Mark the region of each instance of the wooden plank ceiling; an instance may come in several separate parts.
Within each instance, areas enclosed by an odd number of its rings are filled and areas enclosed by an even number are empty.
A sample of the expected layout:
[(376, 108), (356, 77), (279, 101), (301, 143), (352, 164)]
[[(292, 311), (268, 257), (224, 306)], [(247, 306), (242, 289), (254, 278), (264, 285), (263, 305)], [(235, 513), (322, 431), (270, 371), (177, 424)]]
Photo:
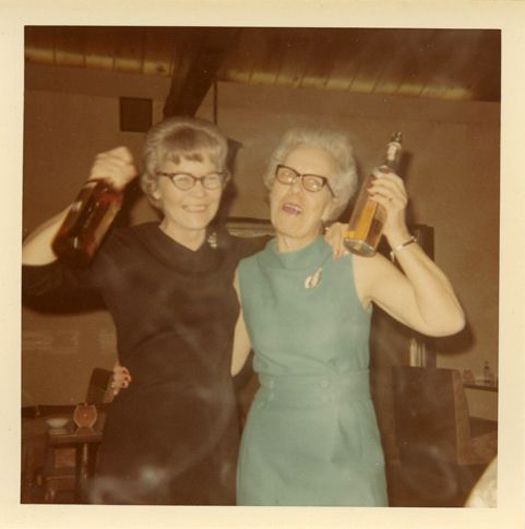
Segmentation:
[(25, 33), (25, 57), (27, 62), (84, 68), (96, 68), (120, 72), (171, 77), (172, 83), (165, 110), (166, 114), (194, 112), (214, 80), (253, 84), (281, 85), (299, 88), (303, 87), (368, 94), (395, 95), (412, 97), (495, 102), (500, 100), (500, 32), (496, 30), (401, 29), (331, 28), (126, 27), (71, 27), (27, 26)]

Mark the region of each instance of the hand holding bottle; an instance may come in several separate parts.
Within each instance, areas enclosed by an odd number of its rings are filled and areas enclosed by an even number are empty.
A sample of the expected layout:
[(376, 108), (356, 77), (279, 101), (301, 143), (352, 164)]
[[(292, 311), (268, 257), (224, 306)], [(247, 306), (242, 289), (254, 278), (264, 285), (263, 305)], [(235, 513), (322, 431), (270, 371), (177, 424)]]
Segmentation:
[(123, 200), (123, 189), (137, 174), (130, 151), (124, 147), (118, 147), (109, 151), (98, 154), (91, 169), (88, 180), (84, 185), (75, 201), (71, 206), (66, 217), (52, 242), (52, 248), (57, 257), (72, 266), (86, 266), (90, 263), (114, 219), (121, 207)]
[(72, 204), (36, 228), (24, 241), (21, 261), (26, 265), (45, 265), (54, 261), (59, 257), (73, 264), (86, 265), (90, 260), (122, 204), (122, 190), (137, 174), (130, 151), (123, 146), (98, 154), (91, 168), (89, 178)]
[(406, 209), (408, 202), (408, 198), (404, 182), (399, 176), (387, 168), (382, 168), (380, 177), (373, 179), (367, 190), (369, 195), (373, 200), (381, 205), (386, 213), (382, 231), (391, 246), (396, 246), (402, 242), (407, 240), (410, 236), (406, 223)]
[[(402, 132), (396, 132), (392, 136), (387, 146), (383, 163), (371, 171), (363, 181), (350, 219), (345, 237), (345, 245), (351, 252), (364, 256), (371, 256), (375, 254), (382, 234), (387, 214), (384, 206), (385, 201), (391, 213), (389, 216), (392, 224), (398, 224), (397, 229), (394, 226), (394, 231), (404, 231), (398, 226), (404, 224), (404, 208), (406, 204), (406, 194), (403, 186), (395, 172), (398, 168), (402, 149)], [(402, 216), (393, 213), (394, 206), (403, 210)], [(393, 221), (393, 217), (397, 217), (398, 222)]]
[(116, 190), (120, 191), (124, 189), (129, 182), (137, 175), (137, 170), (134, 164), (133, 157), (128, 148), (122, 146), (100, 153), (96, 156), (90, 172), (88, 180), (103, 180), (109, 184)]

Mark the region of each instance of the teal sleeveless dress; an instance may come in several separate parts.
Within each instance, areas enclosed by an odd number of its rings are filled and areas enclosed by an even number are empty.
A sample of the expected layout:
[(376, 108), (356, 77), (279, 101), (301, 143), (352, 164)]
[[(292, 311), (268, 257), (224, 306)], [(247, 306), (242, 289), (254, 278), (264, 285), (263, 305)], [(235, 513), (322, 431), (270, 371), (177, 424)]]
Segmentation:
[[(260, 387), (253, 401), (242, 437), (237, 476), (237, 505), (327, 506), (387, 506), (387, 497), (383, 453), (369, 386), (369, 339), (371, 312), (363, 309), (356, 293), (351, 255), (334, 261), (330, 246), (320, 237), (300, 251), (277, 253), (275, 239), (270, 241), (263, 251), (241, 261), (239, 268), (241, 301), (254, 352), (254, 368), (259, 377)], [(307, 278), (316, 276), (320, 281), (307, 289)]]

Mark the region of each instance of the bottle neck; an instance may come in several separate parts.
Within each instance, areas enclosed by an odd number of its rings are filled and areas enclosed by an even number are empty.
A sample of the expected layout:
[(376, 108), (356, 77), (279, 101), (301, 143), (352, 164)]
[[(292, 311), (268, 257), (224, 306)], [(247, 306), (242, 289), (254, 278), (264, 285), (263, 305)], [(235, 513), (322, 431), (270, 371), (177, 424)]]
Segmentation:
[(393, 171), (397, 171), (399, 164), (401, 152), (401, 148), (402, 148), (400, 143), (396, 141), (392, 141), (388, 143), (384, 162), (383, 166), (384, 165)]

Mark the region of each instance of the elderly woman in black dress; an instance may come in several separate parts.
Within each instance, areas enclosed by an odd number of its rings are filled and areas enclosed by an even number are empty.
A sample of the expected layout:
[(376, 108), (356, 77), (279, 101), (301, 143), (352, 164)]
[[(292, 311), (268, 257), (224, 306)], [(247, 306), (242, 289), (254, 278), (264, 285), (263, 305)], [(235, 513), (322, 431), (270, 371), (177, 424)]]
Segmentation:
[[(238, 303), (232, 284), (234, 271), (240, 259), (252, 252), (253, 244), (219, 231), (211, 238), (208, 227), (217, 212), (227, 179), (227, 142), (219, 130), (208, 122), (187, 118), (170, 118), (152, 128), (146, 137), (141, 185), (149, 200), (162, 213), (161, 221), (111, 230), (88, 269), (70, 269), (58, 261), (51, 247), (51, 242), (68, 209), (37, 228), (25, 241), (23, 249), (23, 284), (26, 296), (39, 296), (65, 289), (81, 294), (93, 289), (100, 293), (114, 321), (117, 333), (119, 361), (128, 369), (134, 380), (129, 389), (116, 397), (109, 410), (90, 498), (93, 503), (134, 504), (172, 504), (227, 505), (235, 503), (235, 475), (239, 436), (238, 416), (230, 369), (233, 331), (238, 312)], [(96, 156), (89, 178), (104, 178), (122, 190), (138, 173), (130, 152), (123, 146)]]

